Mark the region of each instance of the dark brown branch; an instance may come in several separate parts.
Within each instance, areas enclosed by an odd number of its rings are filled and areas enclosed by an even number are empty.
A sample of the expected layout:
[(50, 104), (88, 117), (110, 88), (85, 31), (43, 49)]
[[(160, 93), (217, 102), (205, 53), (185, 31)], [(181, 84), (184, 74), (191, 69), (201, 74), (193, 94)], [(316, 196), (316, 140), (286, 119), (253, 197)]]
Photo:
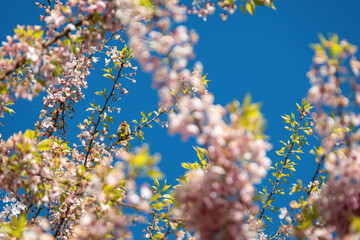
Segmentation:
[(70, 210), (71, 206), (69, 205), (64, 215), (64, 217), (62, 217), (56, 231), (55, 232), (54, 237), (56, 238), (58, 235), (62, 225), (66, 217)]

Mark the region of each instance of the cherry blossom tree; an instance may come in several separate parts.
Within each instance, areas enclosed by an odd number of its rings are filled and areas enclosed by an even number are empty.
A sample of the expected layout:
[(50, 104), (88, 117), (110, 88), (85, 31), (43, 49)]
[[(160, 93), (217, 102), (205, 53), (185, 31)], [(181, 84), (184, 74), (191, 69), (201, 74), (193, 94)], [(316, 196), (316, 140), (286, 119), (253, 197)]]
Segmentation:
[[(360, 230), (360, 173), (359, 125), (360, 87), (357, 82), (360, 74), (360, 63), (356, 58), (356, 47), (334, 35), (327, 39), (320, 35), (320, 43), (312, 45), (315, 52), (313, 63), (307, 75), (312, 86), (302, 102), (296, 105), (297, 113), (282, 116), (290, 135), (280, 150), (273, 150), (264, 133), (265, 121), (258, 103), (252, 103), (249, 95), (242, 102), (234, 101), (224, 106), (214, 103), (214, 96), (207, 88), (208, 80), (201, 63), (195, 60), (193, 48), (199, 37), (196, 32), (183, 25), (190, 13), (205, 19), (214, 13), (216, 8), (221, 9), (221, 17), (224, 21), (239, 8), (245, 14), (253, 15), (258, 7), (275, 8), (273, 0), (207, 1), (180, 2), (176, 0), (157, 1), (143, 0), (50, 0), (36, 3), (44, 11), (39, 26), (18, 26), (13, 36), (8, 36), (0, 48), (0, 116), (11, 120), (12, 106), (20, 98), (31, 100), (44, 93), (43, 107), (34, 128), (14, 134), (8, 139), (0, 139), (0, 173), (2, 209), (0, 216), (0, 239), (133, 239), (132, 225), (142, 229), (143, 239), (194, 239), (209, 240), (298, 238), (303, 239), (358, 239)], [(157, 154), (152, 154), (146, 143), (137, 144), (136, 140), (144, 141), (144, 130), (154, 125), (168, 128), (169, 134), (180, 134), (184, 142), (193, 137), (199, 145), (195, 147), (197, 158), (194, 162), (181, 163), (186, 173), (178, 178), (178, 185), (172, 186), (160, 180), (163, 175), (158, 166), (160, 159)], [(159, 96), (159, 108), (149, 113), (141, 113), (141, 119), (127, 119), (115, 126), (114, 115), (121, 110), (119, 99), (128, 92), (122, 84), (124, 79), (135, 82), (138, 69), (134, 63), (141, 65), (141, 71), (152, 73), (154, 86)], [(83, 122), (74, 122), (75, 105), (82, 101), (90, 73), (104, 61), (103, 78), (112, 83), (111, 87), (94, 92), (103, 99), (99, 102), (92, 102), (83, 114)], [(312, 146), (316, 165), (311, 183), (307, 186), (299, 179), (289, 193), (283, 189), (295, 170), (295, 159), (299, 159), (304, 147), (313, 136), (318, 137), (317, 145)], [(283, 220), (278, 229), (268, 232), (272, 218), (268, 211), (276, 213)], [(292, 200), (289, 206), (278, 207), (273, 201), (282, 194)], [(77, 142), (69, 142), (69, 124), (78, 126)], [(272, 161), (267, 156), (268, 151), (276, 151), (279, 158)], [(142, 184), (137, 180), (143, 176), (149, 180)], [(272, 185), (262, 187), (267, 177)], [(293, 197), (295, 192), (300, 192), (300, 198)]]

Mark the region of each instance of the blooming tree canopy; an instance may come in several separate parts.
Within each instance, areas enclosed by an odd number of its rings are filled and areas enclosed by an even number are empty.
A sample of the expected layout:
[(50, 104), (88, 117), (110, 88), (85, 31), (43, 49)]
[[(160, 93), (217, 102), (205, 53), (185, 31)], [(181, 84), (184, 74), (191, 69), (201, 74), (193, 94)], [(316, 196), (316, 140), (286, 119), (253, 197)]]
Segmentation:
[[(307, 74), (311, 87), (301, 103), (296, 105), (297, 112), (282, 116), (291, 137), (282, 141), (282, 149), (273, 149), (264, 133), (266, 123), (258, 103), (253, 103), (249, 95), (241, 102), (235, 100), (223, 106), (214, 102), (214, 96), (208, 89), (208, 79), (200, 62), (195, 59), (194, 46), (200, 38), (195, 30), (189, 29), (183, 24), (191, 14), (195, 14), (205, 20), (218, 11), (223, 21), (239, 10), (244, 14), (253, 15), (258, 7), (275, 9), (274, 0), (207, 1), (147, 0), (50, 0), (36, 3), (44, 12), (39, 26), (17, 26), (13, 35), (4, 40), (0, 49), (0, 114), (3, 126), (14, 111), (11, 107), (20, 98), (31, 100), (43, 94), (43, 107), (33, 128), (14, 134), (7, 139), (0, 138), (0, 178), (1, 186), (0, 239), (133, 239), (140, 231), (144, 239), (177, 239), (226, 240), (291, 238), (310, 239), (358, 239), (360, 230), (360, 150), (359, 146), (360, 64), (356, 57), (357, 48), (334, 34), (328, 38), (320, 36), (320, 43), (312, 45), (315, 52), (312, 66)], [(170, 135), (179, 134), (184, 142), (192, 138), (196, 141), (197, 160), (180, 164), (186, 171), (185, 176), (179, 176), (177, 186), (169, 186), (158, 166), (161, 157), (152, 153), (144, 139), (144, 130), (156, 125), (167, 128)], [(141, 70), (150, 73), (159, 98), (158, 108), (148, 113), (141, 112), (141, 119), (127, 119), (115, 126), (115, 116), (121, 109), (120, 99), (129, 92), (123, 85), (123, 79), (136, 82), (136, 73)], [(312, 146), (315, 166), (311, 183), (307, 186), (300, 180), (287, 191), (284, 186), (292, 176), (304, 147), (314, 135), (318, 141)], [(98, 67), (103, 71), (102, 80), (110, 82), (112, 87), (94, 92), (102, 100), (92, 102), (82, 115), (84, 119), (79, 122), (73, 120), (76, 105), (84, 99), (84, 94), (91, 72)], [(277, 213), (284, 221), (275, 229), (269, 230), (272, 217), (269, 212)], [(292, 200), (289, 206), (277, 207), (275, 197), (285, 195)], [(69, 139), (70, 125), (77, 125), (77, 141), (73, 142)], [(280, 157), (271, 161), (267, 154), (273, 150)], [(263, 185), (267, 177), (271, 185)]]

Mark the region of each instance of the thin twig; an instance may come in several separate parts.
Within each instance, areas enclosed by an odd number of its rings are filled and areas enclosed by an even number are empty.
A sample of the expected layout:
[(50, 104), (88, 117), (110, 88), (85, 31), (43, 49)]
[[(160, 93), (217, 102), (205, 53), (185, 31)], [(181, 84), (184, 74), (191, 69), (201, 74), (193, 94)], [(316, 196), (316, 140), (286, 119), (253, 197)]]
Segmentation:
[(164, 235), (163, 234), (162, 240), (165, 240), (168, 234), (169, 236), (171, 228), (170, 222), (166, 223), (168, 224), (167, 230)]
[[(93, 132), (92, 137), (93, 137), (94, 137), (96, 133), (97, 133), (97, 129), (98, 127), (104, 112), (107, 107), (107, 104), (110, 98), (114, 97), (114, 95), (113, 94), (116, 88), (117, 81), (118, 81), (121, 75), (121, 72), (123, 68), (125, 61), (125, 59), (124, 59), (118, 71), (118, 74), (115, 80), (114, 79), (114, 83), (109, 95), (106, 98), (104, 105), (99, 114), (99, 116), (96, 123), (93, 125), (95, 126)], [(89, 154), (92, 149), (92, 145), (94, 141), (94, 138), (91, 139), (89, 143), (88, 149), (86, 152), (85, 160), (83, 165), (86, 167)]]
[[(262, 219), (263, 215), (265, 211), (268, 206), (268, 204), (267, 204), (275, 192), (280, 179), (281, 179), (281, 175), (284, 170), (286, 167), (289, 160), (289, 157), (295, 144), (295, 136), (292, 140), (290, 147), (285, 158), (281, 169), (277, 176), (276, 182), (273, 185), (273, 187), (270, 194), (269, 194), (265, 203), (266, 204), (264, 204), (259, 217), (259, 220)], [(297, 127), (295, 132), (294, 133), (297, 137), (301, 122), (303, 120), (304, 116), (301, 112), (300, 114), (300, 118), (298, 124), (297, 122)]]
[[(320, 172), (320, 168), (325, 158), (325, 154), (324, 153), (317, 164), (317, 168), (316, 171), (313, 176), (311, 182), (312, 183), (314, 182), (317, 176)], [(307, 192), (307, 197), (309, 197), (311, 193), (313, 188), (314, 188), (314, 184), (311, 184), (311, 186), (309, 190)]]

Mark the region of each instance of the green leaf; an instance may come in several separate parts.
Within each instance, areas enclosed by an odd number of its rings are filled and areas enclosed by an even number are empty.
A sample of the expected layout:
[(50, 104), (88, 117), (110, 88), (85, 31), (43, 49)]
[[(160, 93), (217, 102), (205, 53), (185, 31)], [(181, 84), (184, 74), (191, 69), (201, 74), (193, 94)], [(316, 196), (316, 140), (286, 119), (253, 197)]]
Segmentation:
[(82, 165), (81, 166), (80, 164), (78, 173), (81, 175), (83, 175), (85, 173), (86, 169), (86, 167)]
[(143, 167), (148, 164), (150, 156), (149, 157), (148, 152), (145, 151), (141, 152), (142, 153), (136, 155), (133, 161), (133, 162), (130, 163), (136, 167), (140, 168)]
[(147, 176), (148, 174), (149, 178), (153, 179), (157, 178), (155, 179), (160, 179), (164, 178), (164, 175), (160, 170), (156, 169), (149, 169), (147, 172)]
[(175, 198), (171, 195), (169, 194), (164, 194), (162, 197), (164, 198), (173, 199)]
[(37, 39), (40, 39), (42, 36), (44, 32), (45, 31), (38, 31), (32, 35)]
[(188, 163), (181, 163), (181, 166), (186, 169), (190, 170), (191, 169)]
[(259, 6), (263, 6), (264, 4), (264, 2), (260, 0), (254, 0), (255, 4)]
[(244, 15), (246, 15), (246, 10), (243, 4), (241, 4), (241, 10)]
[(106, 73), (108, 74), (103, 74), (103, 77), (110, 78), (108, 79), (114, 80), (114, 76), (111, 76), (113, 75)]
[(71, 52), (74, 54), (76, 54), (77, 50), (75, 45), (72, 45), (71, 48)]
[(16, 113), (15, 112), (13, 109), (3, 106), (4, 111), (12, 115), (12, 113)]
[(35, 131), (27, 129), (24, 134), (25, 137), (32, 140), (33, 139), (37, 136), (36, 135)]
[(38, 144), (38, 150), (43, 151), (50, 150), (50, 149), (49, 145), (54, 141), (51, 139), (46, 139), (42, 141)]
[(271, 198), (267, 203), (267, 205), (269, 205), (274, 202), (275, 198), (276, 197)]
[(355, 216), (352, 216), (351, 224), (351, 228), (355, 230), (359, 233), (360, 233), (360, 218)]
[(272, 223), (272, 219), (270, 217), (266, 216), (264, 216), (268, 221)]
[(161, 202), (157, 202), (159, 203), (152, 204), (152, 207), (157, 210), (162, 210), (164, 208), (165, 204)]
[(143, 133), (142, 131), (138, 131), (137, 134), (138, 137), (140, 141), (143, 141), (144, 140)]
[(154, 195), (150, 198), (150, 202), (153, 202), (158, 200), (161, 196), (160, 194), (156, 194)]
[(71, 40), (69, 39), (65, 39), (63, 42), (64, 46), (69, 46), (71, 44)]
[(15, 219), (12, 226), (8, 223), (1, 223), (0, 226), (1, 226), (0, 231), (8, 234), (13, 237), (20, 238), (22, 237), (22, 234), (25, 229), (26, 231), (26, 214), (22, 214), (19, 219)]
[(159, 182), (155, 177), (154, 182), (154, 183), (158, 190), (160, 187)]
[(248, 12), (252, 15), (254, 14), (255, 9), (255, 5), (253, 1), (253, 0), (249, 1), (246, 3), (246, 8)]
[(1, 223), (0, 226), (1, 226), (0, 231), (4, 233), (9, 234), (11, 236), (12, 236), (14, 231), (12, 227), (11, 227), (9, 223)]
[(161, 191), (161, 193), (166, 191), (167, 190), (172, 186), (170, 185), (165, 185)]
[(152, 7), (152, 2), (149, 0), (140, 0), (140, 5), (141, 5), (148, 8)]

